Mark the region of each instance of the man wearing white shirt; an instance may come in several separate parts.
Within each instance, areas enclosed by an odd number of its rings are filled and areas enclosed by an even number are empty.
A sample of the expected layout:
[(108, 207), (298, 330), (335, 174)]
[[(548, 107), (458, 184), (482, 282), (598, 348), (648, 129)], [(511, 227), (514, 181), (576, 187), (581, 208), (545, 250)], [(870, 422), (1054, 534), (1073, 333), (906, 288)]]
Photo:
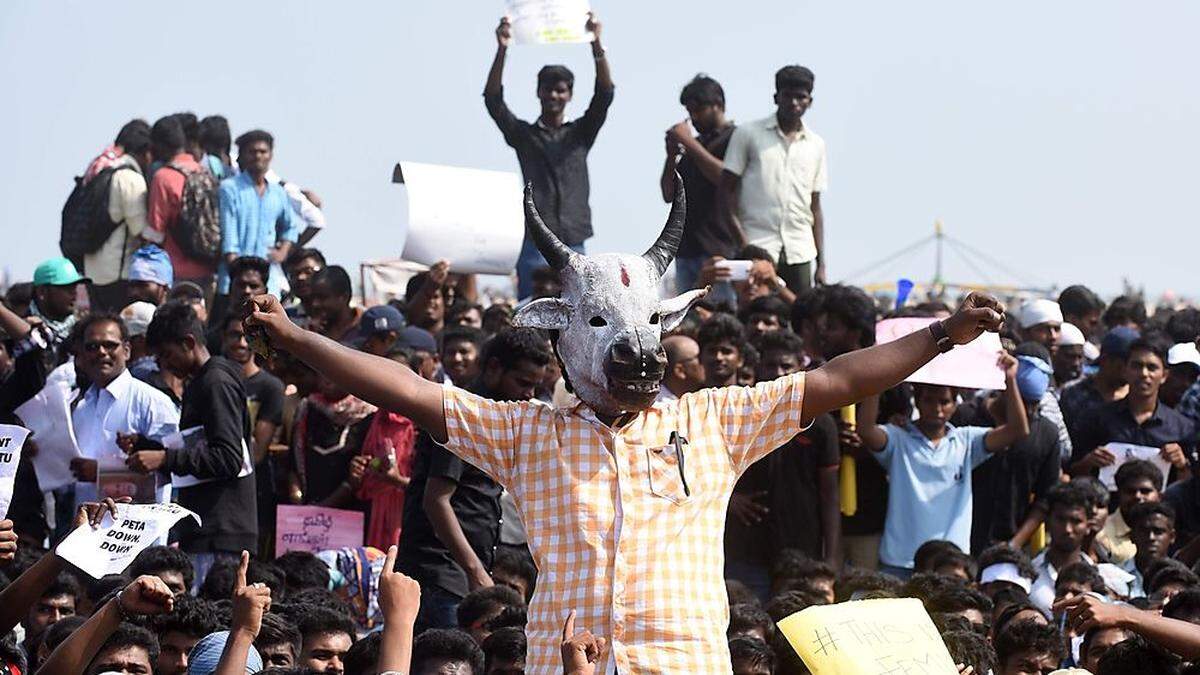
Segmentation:
[(130, 351), (128, 331), (121, 319), (110, 314), (93, 314), (82, 320), (81, 340), (75, 354), (75, 366), (83, 392), (72, 413), (76, 439), (82, 457), (72, 460), (71, 468), (80, 482), (76, 487), (76, 501), (93, 499), (97, 492), (98, 467), (103, 464), (124, 471), (124, 453), (119, 441), (131, 449), (158, 446), (164, 437), (178, 431), (179, 413), (170, 398), (150, 385), (134, 378), (126, 366)]
[(799, 293), (817, 283), (825, 283), (824, 222), (820, 196), (828, 188), (825, 142), (802, 122), (803, 115), (811, 105), (814, 74), (806, 67), (791, 65), (780, 69), (775, 76), (777, 111), (769, 117), (740, 126), (734, 131), (726, 151), (717, 200), (718, 217), (722, 219), (741, 247), (748, 244), (764, 248), (774, 257), (779, 276), (793, 292)]

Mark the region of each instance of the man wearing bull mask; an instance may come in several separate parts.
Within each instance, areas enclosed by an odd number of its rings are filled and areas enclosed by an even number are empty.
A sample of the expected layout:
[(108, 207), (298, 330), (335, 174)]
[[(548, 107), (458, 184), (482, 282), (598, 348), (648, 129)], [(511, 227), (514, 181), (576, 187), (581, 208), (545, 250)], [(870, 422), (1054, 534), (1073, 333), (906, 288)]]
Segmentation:
[(706, 288), (663, 300), (656, 289), (681, 239), (686, 200), (680, 183), (664, 231), (644, 255), (579, 255), (560, 242), (543, 224), (527, 187), (525, 201), (527, 232), (563, 280), (562, 296), (533, 301), (516, 313), (515, 324), (552, 330), (565, 377), (582, 403), (558, 409), (536, 402), (497, 402), (423, 380), (403, 366), (354, 351), (292, 325), (275, 297), (256, 296), (247, 308), (249, 326), (262, 326), (270, 340), (358, 397), (410, 417), (461, 458), (485, 471), (512, 492), (522, 514), (540, 578), (527, 623), (529, 673), (559, 673), (563, 619), (573, 610), (581, 627), (609, 639), (596, 672), (643, 673), (729, 673), (728, 610), (723, 574), (723, 534), (727, 504), (737, 478), (752, 463), (788, 441), (817, 415), (877, 394), (899, 382), (941, 352), (999, 328), (1004, 314), (995, 299), (972, 293), (953, 316), (903, 339), (840, 356), (817, 369), (746, 387), (710, 388), (655, 404), (666, 360), (660, 335), (676, 326)]

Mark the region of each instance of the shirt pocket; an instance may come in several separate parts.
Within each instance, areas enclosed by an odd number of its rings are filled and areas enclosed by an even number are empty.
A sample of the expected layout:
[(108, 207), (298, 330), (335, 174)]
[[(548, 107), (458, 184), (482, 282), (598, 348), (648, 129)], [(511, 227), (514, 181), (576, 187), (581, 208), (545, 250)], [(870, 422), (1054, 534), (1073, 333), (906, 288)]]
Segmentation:
[(648, 446), (645, 451), (648, 488), (653, 495), (677, 505), (685, 504), (690, 498), (690, 492), (684, 472), (686, 462), (681, 468), (680, 454), (674, 444), (663, 446)]

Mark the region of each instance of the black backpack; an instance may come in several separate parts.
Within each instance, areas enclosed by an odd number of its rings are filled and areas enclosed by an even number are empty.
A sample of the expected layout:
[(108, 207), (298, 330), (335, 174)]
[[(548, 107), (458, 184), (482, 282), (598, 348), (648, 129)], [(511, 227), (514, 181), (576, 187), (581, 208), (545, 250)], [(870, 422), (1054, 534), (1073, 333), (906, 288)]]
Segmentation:
[(113, 222), (109, 215), (109, 201), (112, 178), (116, 171), (133, 168), (128, 166), (106, 167), (85, 184), (82, 176), (75, 177), (75, 186), (63, 207), (59, 246), (63, 255), (72, 261), (78, 269), (82, 269), (83, 256), (96, 252), (121, 223)]

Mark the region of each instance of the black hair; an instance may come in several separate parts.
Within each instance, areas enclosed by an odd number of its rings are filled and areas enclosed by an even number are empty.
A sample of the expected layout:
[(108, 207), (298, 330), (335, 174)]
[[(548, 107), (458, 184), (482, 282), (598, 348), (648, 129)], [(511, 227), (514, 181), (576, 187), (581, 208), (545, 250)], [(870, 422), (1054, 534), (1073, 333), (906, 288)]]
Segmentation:
[(744, 583), (740, 581), (732, 579), (726, 579), (725, 584), (728, 603), (731, 606), (737, 604), (762, 604), (757, 595)]
[[(92, 326), (102, 323), (112, 323), (117, 325), (121, 336), (122, 341), (128, 341), (129, 337), (128, 329), (125, 323), (118, 314), (105, 311), (95, 311), (86, 315), (79, 320), (77, 330), (80, 340)], [(79, 347), (83, 347), (80, 343)]]
[[(1030, 602), (1015, 603), (1004, 608), (994, 619), (992, 629), (994, 634), (997, 635), (1005, 630), (1009, 624), (1014, 620), (1017, 615), (1030, 610), (1035, 611), (1045, 617), (1045, 612)], [(1027, 622), (1030, 620), (1024, 620), (1021, 622)]]
[(1051, 355), (1048, 349), (1040, 343), (1031, 341), (1026, 341), (1017, 345), (1014, 356), (1026, 356), (1040, 359), (1048, 365), (1051, 363)]
[(220, 155), (229, 153), (231, 145), (231, 133), (228, 121), (224, 116), (213, 115), (203, 118), (199, 123), (199, 139), (202, 150), (211, 155)]
[[(344, 599), (336, 593), (325, 588), (310, 587), (299, 590), (288, 589), (288, 604), (292, 606), (298, 606), (302, 607), (313, 606), (325, 608), (353, 619), (353, 611)], [(296, 617), (292, 616), (293, 620), (298, 621)]]
[(532, 595), (536, 587), (537, 577), (537, 569), (531, 558), (527, 554), (523, 555), (507, 547), (500, 547), (496, 551), (492, 567), (493, 573), (506, 571), (522, 578), (526, 583), (527, 593), (525, 598), (526, 604), (532, 599)]
[(1165, 336), (1159, 335), (1146, 334), (1133, 342), (1130, 346), (1128, 352), (1131, 355), (1136, 352), (1150, 352), (1159, 358), (1165, 368), (1167, 364), (1168, 352), (1172, 345)]
[(175, 598), (172, 612), (155, 616), (150, 620), (149, 625), (159, 637), (171, 632), (178, 632), (193, 638), (200, 638), (223, 628), (216, 606), (209, 601), (191, 596), (186, 593)]
[(1143, 502), (1135, 505), (1131, 507), (1126, 520), (1126, 524), (1132, 529), (1136, 529), (1143, 522), (1147, 519), (1153, 516), (1161, 516), (1166, 518), (1170, 523), (1173, 528), (1176, 523), (1176, 511), (1170, 504), (1163, 502)]
[(1007, 563), (1016, 565), (1019, 575), (1032, 581), (1039, 575), (1032, 565), (1029, 556), (1021, 549), (1016, 548), (1006, 543), (998, 543), (984, 549), (977, 557), (977, 563), (980, 574), (989, 567), (996, 564)]
[(199, 301), (205, 300), (205, 292), (196, 283), (188, 281), (176, 281), (168, 293), (168, 300)]
[(1096, 675), (1141, 675), (1145, 673), (1153, 673), (1157, 675), (1176, 675), (1180, 672), (1178, 658), (1144, 639), (1140, 636), (1135, 635), (1111, 646), (1099, 659)]
[(1048, 491), (1046, 497), (1048, 514), (1053, 512), (1054, 508), (1060, 506), (1068, 508), (1082, 508), (1089, 518), (1092, 514), (1095, 506), (1095, 499), (1090, 489), (1074, 481), (1069, 483), (1055, 485)]
[(39, 596), (41, 598), (50, 598), (67, 595), (75, 598), (76, 604), (86, 597), (77, 577), (70, 572), (65, 571), (58, 574)]
[(541, 333), (534, 329), (510, 327), (502, 330), (489, 339), (484, 348), (479, 362), (485, 366), (494, 358), (505, 371), (515, 368), (520, 361), (528, 361), (540, 367), (548, 365), (553, 357), (550, 347)]
[(1141, 298), (1136, 296), (1122, 295), (1113, 300), (1103, 314), (1102, 321), (1108, 328), (1131, 323), (1139, 327), (1145, 325), (1147, 318), (1145, 304)]
[(190, 589), (194, 581), (194, 569), (187, 554), (177, 548), (159, 545), (154, 545), (143, 550), (137, 555), (127, 569), (127, 573), (131, 579), (144, 575), (156, 575), (164, 571), (178, 571), (182, 576), (186, 588)]
[(423, 271), (415, 274), (406, 281), (405, 288), (405, 294), (404, 299), (406, 303), (411, 303), (416, 295), (420, 292), (429, 276), (428, 271)]
[(503, 627), (493, 631), (482, 643), (482, 649), (485, 659), (485, 666), (484, 673), (490, 670), (493, 664), (499, 661), (512, 662), (525, 662), (527, 654), (527, 641), (525, 632), (522, 628), (512, 627)]
[(782, 330), (769, 332), (759, 337), (757, 342), (759, 354), (764, 354), (769, 351), (783, 351), (799, 355), (803, 347), (803, 342), (801, 338), (790, 330)]
[(87, 597), (93, 606), (97, 607), (102, 604), (101, 599), (126, 587), (132, 582), (132, 578), (126, 574), (109, 574), (95, 580), (90, 580), (87, 585), (86, 592)]
[(881, 572), (861, 570), (851, 570), (841, 577), (835, 584), (835, 592), (838, 603), (851, 599), (854, 594), (869, 591), (884, 591), (894, 594), (902, 588), (902, 581), (895, 577)]
[(227, 559), (219, 559), (214, 562), (196, 594), (200, 597), (214, 602), (230, 598), (236, 581), (237, 571), (240, 564), (237, 560)]
[(186, 146), (187, 140), (183, 128), (178, 119), (173, 116), (167, 116), (156, 121), (151, 130), (151, 139), (153, 144), (169, 152), (178, 152)]
[(470, 635), (458, 629), (429, 629), (415, 639), (412, 647), (411, 670), (414, 674), (423, 673), (426, 663), (432, 660), (448, 660), (464, 662), (470, 666), (473, 675), (482, 675), (484, 671), (484, 655), (482, 650)]
[(1200, 586), (1200, 578), (1184, 564), (1172, 558), (1164, 558), (1155, 561), (1151, 564), (1144, 575), (1144, 587), (1147, 595), (1152, 595), (1168, 584), (1178, 584), (1188, 588)]
[(1174, 594), (1162, 609), (1162, 616), (1200, 624), (1200, 588), (1188, 588)]
[(328, 589), (330, 577), (328, 566), (318, 557), (308, 551), (290, 551), (274, 559), (274, 565), (282, 574), (285, 585), (289, 591), (295, 592), (310, 588)]
[(931, 571), (935, 571), (939, 568), (948, 565), (961, 567), (970, 579), (975, 579), (978, 573), (978, 568), (974, 559), (970, 556), (960, 551), (941, 551), (933, 555), (929, 564)]
[(246, 580), (248, 584), (261, 583), (268, 587), (273, 602), (282, 602), (286, 600), (286, 586), (282, 572), (273, 563), (255, 559), (251, 559), (247, 567)]
[(1177, 311), (1168, 318), (1165, 327), (1166, 332), (1174, 343), (1181, 343), (1194, 342), (1200, 338), (1200, 309), (1192, 307), (1187, 307)]
[(281, 613), (274, 611), (263, 615), (261, 627), (258, 635), (254, 641), (256, 647), (280, 644), (290, 644), (297, 656), (302, 652), (302, 637), (295, 623)]
[(948, 589), (953, 588), (963, 587), (966, 583), (957, 578), (939, 574), (931, 572), (916, 572), (905, 581), (899, 591), (899, 596), (918, 598), (925, 604), (933, 597)]
[(941, 637), (955, 664), (974, 667), (974, 673), (986, 674), (994, 671), (996, 667), (996, 656), (992, 647), (984, 637), (971, 630), (955, 630), (942, 633)]
[(346, 270), (342, 267), (338, 265), (330, 265), (317, 272), (312, 278), (310, 282), (311, 286), (324, 285), (328, 286), (335, 295), (344, 296), (348, 298), (352, 296), (352, 286), (350, 278)]
[(485, 340), (485, 336), (482, 330), (471, 326), (449, 325), (438, 336), (439, 351), (443, 350), (446, 344), (456, 341), (467, 341), (475, 345), (477, 350), (481, 347)]
[(776, 622), (811, 606), (824, 604), (824, 600), (811, 593), (793, 590), (784, 592), (775, 596), (767, 603), (765, 610), (772, 620)]
[(813, 584), (815, 580), (824, 578), (836, 581), (839, 575), (833, 566), (822, 560), (813, 559), (798, 549), (786, 548), (778, 554), (771, 569), (773, 591), (777, 592), (782, 591), (785, 587), (789, 590), (802, 590), (814, 593), (818, 591)]
[[(89, 619), (84, 615), (75, 614), (61, 619), (48, 627), (41, 635), (41, 644), (45, 645), (49, 654)], [(36, 649), (30, 646), (29, 651), (31, 657), (36, 655)]]
[(343, 658), (344, 675), (363, 675), (378, 673), (377, 666), (380, 654), (382, 639), (382, 632), (373, 632), (355, 642), (345, 654)]
[(1015, 654), (1027, 651), (1050, 654), (1057, 663), (1064, 656), (1064, 645), (1062, 635), (1056, 627), (1031, 621), (1019, 621), (1007, 625), (996, 637), (994, 643), (997, 659), (997, 666), (1002, 668), (1008, 659)]
[(846, 327), (859, 332), (862, 347), (875, 345), (875, 328), (877, 316), (877, 308), (871, 297), (859, 287), (841, 284), (825, 286), (821, 312), (825, 315), (835, 317)]
[(270, 262), (263, 258), (255, 256), (240, 256), (229, 264), (228, 273), (230, 279), (237, 279), (244, 272), (248, 270), (258, 272), (262, 280), (264, 286), (267, 284), (270, 273)]
[(241, 134), (235, 141), (240, 151), (245, 148), (255, 143), (263, 142), (267, 144), (269, 148), (273, 149), (274, 143), (274, 137), (269, 133), (260, 129), (256, 129)]
[(321, 251), (315, 248), (300, 248), (298, 247), (291, 250), (283, 265), (285, 270), (289, 270), (294, 266), (305, 260), (312, 259), (318, 261), (322, 267), (326, 267), (326, 261), (325, 257)]
[(760, 605), (744, 603), (729, 606), (730, 618), (727, 634), (731, 637), (742, 632), (756, 629), (760, 629), (768, 641), (773, 637), (775, 630), (775, 624), (771, 616)]
[(753, 245), (745, 245), (738, 253), (738, 259), (759, 260), (770, 262), (774, 269), (776, 261), (773, 255), (764, 248)]
[(146, 332), (146, 343), (151, 349), (171, 343), (179, 343), (190, 335), (198, 342), (203, 343), (205, 336), (204, 327), (189, 301), (172, 300), (165, 303), (156, 310)]
[(185, 111), (176, 113), (170, 116), (178, 121), (184, 134), (187, 143), (199, 142), (199, 119), (194, 113)]
[(931, 597), (926, 603), (927, 610), (934, 612), (957, 613), (972, 610), (977, 610), (983, 614), (986, 622), (992, 610), (992, 602), (987, 596), (976, 590), (963, 585), (952, 585), (943, 589)]
[(160, 649), (157, 637), (151, 632), (145, 628), (136, 624), (128, 622), (122, 622), (95, 653), (96, 656), (93, 661), (106, 651), (135, 647), (142, 648), (148, 653), (150, 666), (155, 665), (159, 656)]
[(302, 638), (302, 642), (312, 636), (328, 633), (346, 633), (353, 642), (356, 636), (356, 629), (353, 621), (346, 615), (325, 607), (309, 604), (300, 606), (300, 611), (295, 611), (297, 605), (293, 604), (291, 615)]
[(1060, 571), (1055, 582), (1055, 589), (1069, 583), (1079, 583), (1084, 585), (1092, 591), (1106, 595), (1108, 590), (1104, 580), (1097, 569), (1092, 564), (1082, 561), (1067, 565)]
[(499, 614), (485, 622), (483, 626), (488, 632), (493, 631), (503, 628), (510, 628), (514, 627), (524, 629), (528, 622), (528, 615), (526, 606), (522, 604), (520, 605), (508, 605), (503, 607)]
[(722, 109), (725, 109), (725, 97), (723, 89), (717, 81), (704, 73), (698, 74), (682, 88), (678, 102), (685, 107), (692, 104), (701, 106), (708, 105), (714, 105)]
[(1156, 490), (1162, 492), (1165, 478), (1161, 470), (1152, 463), (1146, 460), (1134, 460), (1122, 464), (1117, 470), (1115, 476), (1115, 483), (1118, 490), (1127, 483), (1143, 479), (1149, 480)]
[(824, 301), (825, 286), (815, 286), (797, 294), (792, 306), (791, 316), (792, 330), (800, 334), (802, 324), (806, 321), (814, 321), (822, 312)]
[(573, 72), (565, 66), (561, 65), (546, 65), (539, 70), (537, 76), (537, 87), (539, 90), (545, 87), (552, 86), (560, 82), (565, 82), (569, 90), (573, 90), (574, 80)]
[(465, 314), (473, 310), (478, 311), (482, 319), (483, 309), (482, 305), (462, 299), (458, 299), (448, 306), (445, 312), (445, 318), (449, 321)]
[(1125, 639), (1134, 636), (1133, 632), (1123, 628), (1101, 627), (1097, 627), (1089, 630), (1085, 633), (1079, 647), (1080, 660), (1081, 664), (1088, 660), (1088, 654), (1096, 638), (1101, 632), (1112, 629), (1121, 631), (1125, 635)]
[(934, 557), (938, 554), (947, 551), (953, 551), (961, 553), (961, 549), (953, 542), (946, 540), (936, 540), (927, 540), (917, 548), (914, 554), (914, 569), (917, 571), (932, 571), (931, 564)]
[(519, 607), (524, 607), (524, 598), (516, 591), (509, 586), (496, 585), (489, 587), (481, 588), (467, 594), (459, 604), (456, 613), (459, 627), (466, 629), (486, 615), (491, 613), (497, 609), (514, 606)]
[(729, 341), (743, 354), (747, 345), (744, 328), (741, 322), (731, 315), (721, 313), (717, 313), (705, 320), (700, 326), (697, 332), (696, 340), (702, 350), (707, 346), (722, 341)]
[(1094, 291), (1083, 285), (1071, 285), (1064, 289), (1060, 294), (1057, 301), (1063, 314), (1069, 316), (1083, 316), (1092, 312), (1100, 312), (1104, 310), (1105, 304)]
[(778, 319), (781, 327), (786, 328), (789, 324), (790, 313), (791, 309), (788, 304), (778, 297), (773, 295), (766, 295), (755, 298), (739, 311), (738, 317), (743, 323), (747, 323), (752, 314), (774, 314)]
[(148, 141), (151, 127), (144, 119), (136, 118), (124, 124), (119, 131), (114, 140), (114, 144), (123, 147), (129, 153), (129, 142), (136, 142), (143, 137)]
[(735, 637), (729, 641), (729, 649), (732, 663), (744, 662), (753, 667), (765, 666), (768, 672), (774, 673), (776, 665), (775, 655), (765, 642), (756, 638), (748, 637)]
[(960, 614), (954, 614), (943, 612), (930, 612), (929, 616), (939, 634), (943, 635), (949, 632), (958, 631), (965, 631), (974, 632), (975, 628), (969, 620)]
[(781, 631), (777, 631), (769, 646), (776, 657), (776, 668), (775, 672), (779, 675), (810, 675), (809, 670), (799, 655)]
[(797, 65), (787, 65), (775, 72), (775, 88), (777, 93), (786, 89), (801, 89), (812, 93), (815, 81), (815, 76), (812, 70), (806, 67)]

